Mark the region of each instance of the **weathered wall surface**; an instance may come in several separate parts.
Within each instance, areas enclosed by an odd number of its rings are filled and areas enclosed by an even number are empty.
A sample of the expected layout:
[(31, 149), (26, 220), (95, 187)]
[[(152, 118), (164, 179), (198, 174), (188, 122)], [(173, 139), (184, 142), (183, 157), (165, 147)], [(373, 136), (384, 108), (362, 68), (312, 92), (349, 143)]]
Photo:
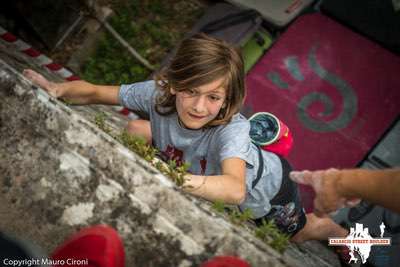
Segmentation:
[(298, 247), (293, 245), (282, 255), (258, 240), (248, 232), (229, 223), (211, 211), (205, 203), (181, 192), (166, 178), (140, 158), (109, 137), (77, 112), (49, 97), (40, 89), (34, 88), (19, 73), (24, 66), (23, 60), (6, 52), (0, 55), (7, 63), (0, 59), (0, 230), (31, 240), (50, 252), (70, 234), (85, 226), (102, 223), (108, 224), (117, 229), (123, 239), (126, 251), (127, 266), (197, 266), (203, 261), (217, 254), (238, 255), (250, 261), (255, 266), (339, 266), (337, 258), (323, 246), (315, 242)]

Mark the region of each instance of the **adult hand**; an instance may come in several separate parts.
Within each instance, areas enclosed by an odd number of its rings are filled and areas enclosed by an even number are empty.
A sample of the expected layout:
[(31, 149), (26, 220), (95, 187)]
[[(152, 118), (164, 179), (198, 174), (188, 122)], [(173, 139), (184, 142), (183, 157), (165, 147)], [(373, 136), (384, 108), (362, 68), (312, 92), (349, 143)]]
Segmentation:
[(62, 88), (55, 83), (48, 81), (45, 77), (33, 70), (29, 69), (25, 69), (22, 74), (34, 84), (42, 88), (46, 91), (52, 96), (58, 98), (63, 96)]
[(294, 171), (290, 173), (290, 178), (294, 181), (300, 184), (309, 185), (313, 188), (316, 193), (316, 197), (314, 200), (314, 212), (316, 216), (322, 217), (327, 216), (328, 213), (333, 212), (337, 210), (346, 206), (353, 206), (359, 203), (361, 199), (349, 199), (345, 198), (342, 194), (342, 190), (340, 181), (341, 179), (341, 171), (332, 168), (327, 170), (311, 171)]

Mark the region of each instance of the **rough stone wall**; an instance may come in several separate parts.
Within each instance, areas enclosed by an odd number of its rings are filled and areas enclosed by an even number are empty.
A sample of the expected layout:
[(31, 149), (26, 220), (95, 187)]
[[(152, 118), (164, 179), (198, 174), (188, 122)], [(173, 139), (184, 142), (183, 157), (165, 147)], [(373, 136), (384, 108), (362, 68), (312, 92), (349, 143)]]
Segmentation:
[[(118, 230), (123, 239), (126, 252), (126, 266), (196, 266), (215, 255), (238, 255), (247, 260), (254, 266), (340, 266), (336, 256), (316, 241), (300, 246), (291, 245), (284, 254), (280, 254), (254, 237), (250, 232), (233, 225), (211, 211), (207, 204), (184, 193), (142, 159), (113, 140), (78, 112), (51, 98), (40, 89), (35, 88), (18, 73), (26, 65), (18, 55), (10, 56), (10, 51), (2, 51), (0, 55), (7, 63), (0, 59), (0, 230), (28, 239), (50, 252), (69, 235), (82, 227), (102, 223), (109, 224)], [(90, 111), (82, 113), (88, 117)]]

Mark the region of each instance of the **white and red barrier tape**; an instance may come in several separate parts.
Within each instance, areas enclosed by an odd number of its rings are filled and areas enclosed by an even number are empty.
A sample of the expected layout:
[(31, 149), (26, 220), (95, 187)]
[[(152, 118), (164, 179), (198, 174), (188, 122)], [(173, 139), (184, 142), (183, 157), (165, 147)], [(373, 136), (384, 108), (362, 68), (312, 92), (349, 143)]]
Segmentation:
[[(58, 64), (53, 62), (53, 60), (43, 54), (25, 42), (17, 38), (17, 37), (0, 26), (0, 38), (6, 42), (13, 45), (17, 50), (23, 53), (29, 57), (37, 64), (46, 68), (51, 71), (55, 73), (64, 79), (68, 81), (80, 80), (79, 76), (75, 75), (70, 71)], [(120, 113), (132, 119), (134, 119), (138, 117), (128, 109), (120, 106), (114, 108)]]
[(53, 62), (52, 60), (35, 49), (32, 46), (21, 40), (0, 26), (0, 37), (5, 41), (13, 45), (21, 52), (32, 58), (38, 65), (43, 66), (50, 70), (50, 71), (54, 72), (63, 78), (68, 81), (79, 80), (80, 78), (65, 68), (58, 64)]

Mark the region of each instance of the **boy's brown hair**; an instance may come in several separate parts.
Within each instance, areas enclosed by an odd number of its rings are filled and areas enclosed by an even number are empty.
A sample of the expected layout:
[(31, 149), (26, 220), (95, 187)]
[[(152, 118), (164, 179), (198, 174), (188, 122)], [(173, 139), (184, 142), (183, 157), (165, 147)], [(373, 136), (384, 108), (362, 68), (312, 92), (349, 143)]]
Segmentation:
[(221, 40), (213, 38), (202, 33), (200, 33), (182, 41), (176, 53), (168, 67), (164, 68), (155, 76), (156, 84), (162, 92), (156, 101), (156, 111), (162, 115), (168, 115), (176, 112), (175, 99), (175, 95), (171, 94), (171, 87), (176, 91), (182, 91), (196, 88), (216, 80), (222, 77), (226, 77), (223, 86), (226, 90), (226, 95), (225, 104), (215, 119), (205, 126), (212, 126), (221, 125), (229, 122), (234, 114), (239, 112), (243, 103), (245, 97), (244, 68), (243, 60), (240, 51), (229, 44)]

